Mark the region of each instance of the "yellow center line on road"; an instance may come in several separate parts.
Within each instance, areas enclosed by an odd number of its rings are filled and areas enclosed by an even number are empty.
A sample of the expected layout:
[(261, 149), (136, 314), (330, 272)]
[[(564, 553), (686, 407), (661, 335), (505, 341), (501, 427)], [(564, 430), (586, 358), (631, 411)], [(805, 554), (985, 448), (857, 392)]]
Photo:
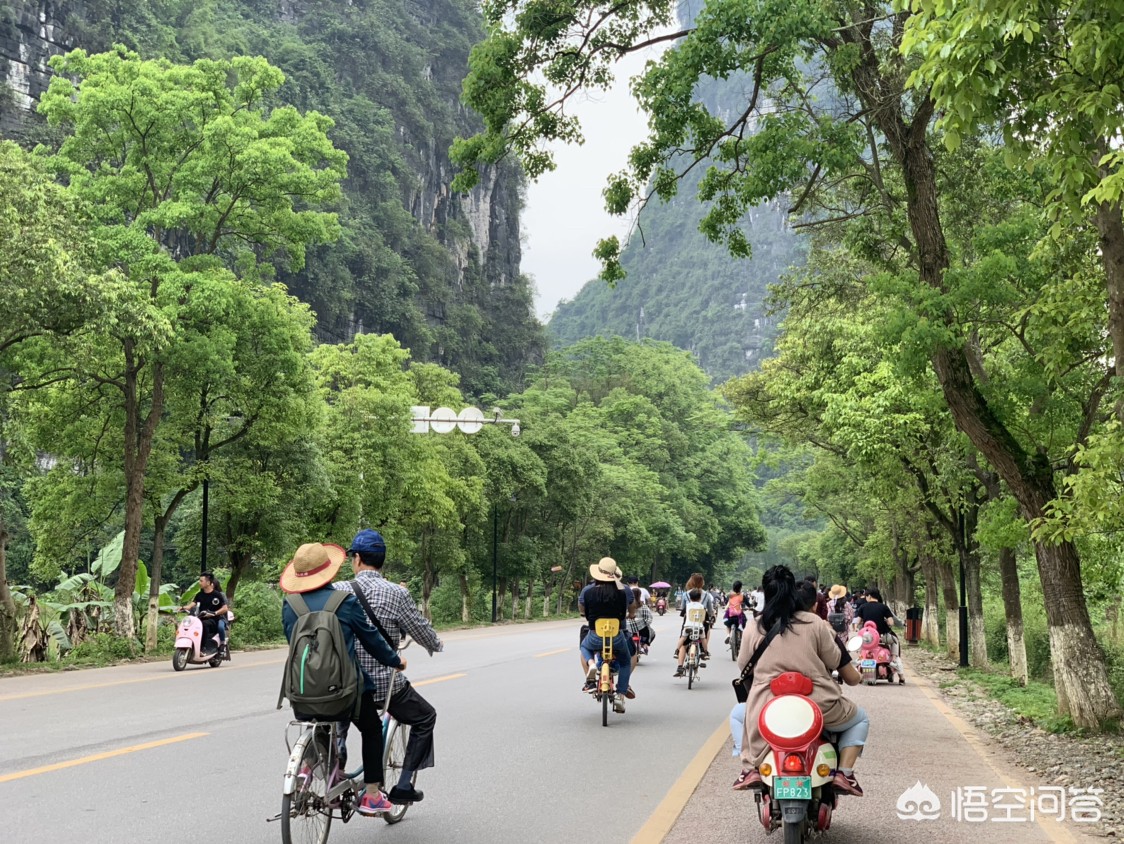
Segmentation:
[(686, 805), (728, 739), (729, 731), (728, 723), (724, 721), (716, 730), (697, 753), (665, 795), (656, 810), (631, 840), (631, 844), (660, 844), (671, 831)]
[[(170, 679), (180, 676), (179, 672), (170, 672), (165, 674), (73, 686), (63, 688), (5, 695), (0, 695), (0, 703), (11, 701), (45, 696), (49, 696), (96, 689)], [(280, 659), (226, 667), (224, 672), (281, 664), (286, 660)]]
[(412, 686), (416, 687), (428, 685), (460, 678), (467, 676), (467, 673), (462, 672), (423, 680), (415, 682), (411, 682)]
[(568, 648), (562, 648), (542, 653), (536, 654), (534, 658), (540, 658), (569, 652), (575, 649), (567, 647)]
[(131, 753), (155, 748), (206, 736), (210, 733), (197, 732), (131, 746), (88, 756), (4, 775), (0, 775), (0, 783), (2, 783), (107, 759)]

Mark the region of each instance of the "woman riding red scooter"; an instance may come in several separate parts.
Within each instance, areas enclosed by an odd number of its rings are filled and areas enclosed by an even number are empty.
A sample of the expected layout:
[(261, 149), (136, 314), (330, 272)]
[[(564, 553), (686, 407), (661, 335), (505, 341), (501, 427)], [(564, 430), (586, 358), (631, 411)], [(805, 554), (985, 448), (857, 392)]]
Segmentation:
[(799, 609), (795, 578), (787, 566), (779, 565), (766, 572), (764, 579), (765, 607), (755, 623), (747, 626), (738, 660), (738, 665), (744, 669), (771, 630), (777, 630), (757, 659), (747, 700), (742, 757), (745, 769), (734, 785), (735, 790), (763, 787), (762, 776), (758, 768), (770, 752), (770, 746), (759, 730), (758, 715), (775, 694), (770, 685), (773, 680), (789, 672), (799, 672), (812, 682), (806, 695), (822, 712), (823, 730), (835, 735), (839, 754), (838, 765), (832, 784), (836, 793), (862, 796), (862, 790), (854, 776), (853, 770), (867, 738), (869, 720), (864, 710), (843, 696), (841, 689), (832, 678), (832, 671), (837, 670), (848, 685), (858, 685), (861, 678), (849, 655), (830, 627), (813, 614)]

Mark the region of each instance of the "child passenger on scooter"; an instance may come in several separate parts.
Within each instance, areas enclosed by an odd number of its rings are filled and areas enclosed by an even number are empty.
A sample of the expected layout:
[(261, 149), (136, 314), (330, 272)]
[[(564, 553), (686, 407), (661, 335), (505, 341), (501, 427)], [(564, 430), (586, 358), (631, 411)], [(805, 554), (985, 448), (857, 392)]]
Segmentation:
[(762, 781), (758, 768), (770, 749), (758, 730), (757, 715), (773, 695), (769, 684), (782, 673), (796, 671), (811, 679), (813, 687), (810, 697), (822, 711), (824, 730), (838, 735), (839, 765), (833, 784), (838, 793), (862, 796), (863, 792), (854, 775), (854, 768), (868, 736), (869, 720), (864, 710), (845, 697), (830, 674), (835, 669), (849, 686), (861, 683), (861, 676), (831, 627), (805, 608), (817, 596), (799, 594), (794, 576), (786, 566), (780, 565), (767, 570), (764, 578), (765, 608), (756, 623), (747, 627), (738, 660), (739, 667), (744, 669), (759, 645), (775, 626), (778, 632), (758, 658), (748, 692), (741, 757), (745, 768), (733, 787), (736, 791), (759, 786)]

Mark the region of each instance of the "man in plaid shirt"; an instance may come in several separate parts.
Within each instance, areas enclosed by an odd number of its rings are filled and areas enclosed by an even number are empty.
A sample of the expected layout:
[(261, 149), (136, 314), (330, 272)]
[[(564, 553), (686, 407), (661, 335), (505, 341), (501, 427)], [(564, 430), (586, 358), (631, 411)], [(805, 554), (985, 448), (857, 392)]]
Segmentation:
[[(419, 611), (406, 588), (386, 581), (382, 574), (386, 551), (383, 537), (376, 531), (368, 529), (358, 532), (347, 552), (355, 573), (355, 581), (334, 583), (335, 588), (352, 591), (355, 583), (366, 600), (360, 600), (375, 625), (394, 648), (398, 648), (404, 633), (431, 654), (443, 650), (443, 645), (430, 623)], [(400, 781), (387, 792), (390, 802), (400, 804), (420, 802), (424, 793), (415, 789), (412, 782), (416, 771), (434, 766), (433, 734), (436, 718), (436, 711), (410, 684), (405, 675), (381, 665), (363, 651), (359, 656), (361, 666), (374, 682), (375, 700), (385, 700), (392, 681), (394, 685), (388, 711), (399, 723), (411, 727)]]

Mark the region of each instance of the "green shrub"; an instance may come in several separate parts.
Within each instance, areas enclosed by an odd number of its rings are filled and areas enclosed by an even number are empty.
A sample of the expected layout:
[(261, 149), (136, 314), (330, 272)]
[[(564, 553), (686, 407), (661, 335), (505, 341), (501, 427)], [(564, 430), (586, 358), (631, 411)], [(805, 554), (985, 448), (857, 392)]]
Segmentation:
[(278, 586), (257, 582), (244, 582), (238, 586), (232, 607), (236, 619), (231, 634), (231, 645), (235, 649), (243, 645), (250, 645), (274, 643), (285, 640), (281, 617), (283, 597)]
[(69, 662), (88, 662), (99, 663), (112, 662), (137, 656), (140, 650), (136, 643), (119, 637), (113, 634), (102, 632), (91, 636), (68, 652), (64, 661)]

